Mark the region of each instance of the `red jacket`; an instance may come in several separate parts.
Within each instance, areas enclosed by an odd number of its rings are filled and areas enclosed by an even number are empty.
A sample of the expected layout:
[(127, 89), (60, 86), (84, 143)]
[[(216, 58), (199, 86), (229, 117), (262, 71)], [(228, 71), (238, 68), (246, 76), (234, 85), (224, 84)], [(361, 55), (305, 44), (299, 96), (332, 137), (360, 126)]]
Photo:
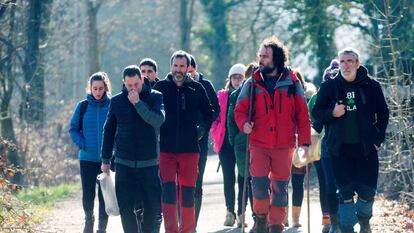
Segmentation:
[[(264, 81), (261, 73), (258, 69), (253, 75), (255, 88), (254, 95), (253, 115), (252, 120), (254, 124), (252, 132), (249, 137), (250, 144), (258, 147), (271, 148), (284, 148), (295, 147), (296, 143), (296, 135), (297, 133), (298, 146), (311, 144), (310, 119), (306, 101), (303, 95), (303, 90), (302, 86), (293, 72), (289, 68), (285, 70), (276, 83), (274, 90), (274, 96), (273, 101), (265, 86)], [(252, 79), (251, 77), (243, 86), (240, 94), (238, 98), (235, 110), (235, 121), (240, 130), (243, 130), (243, 125), (248, 121), (248, 117), (250, 97), (250, 90)]]

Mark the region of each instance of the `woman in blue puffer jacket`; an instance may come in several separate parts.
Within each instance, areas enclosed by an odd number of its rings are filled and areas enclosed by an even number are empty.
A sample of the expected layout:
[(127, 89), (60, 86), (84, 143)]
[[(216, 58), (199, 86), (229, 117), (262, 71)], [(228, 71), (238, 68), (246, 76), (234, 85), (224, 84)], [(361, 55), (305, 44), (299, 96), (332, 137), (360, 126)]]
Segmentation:
[[(107, 116), (110, 99), (110, 82), (107, 74), (103, 72), (99, 72), (94, 74), (89, 78), (87, 88), (87, 98), (78, 103), (71, 119), (69, 132), (72, 139), (79, 149), (80, 171), (82, 187), (82, 197), (83, 207), (85, 214), (85, 220), (84, 233), (93, 233), (94, 219), (93, 211), (94, 207), (94, 201), (96, 193), (97, 176), (101, 171), (101, 161), (100, 154), (102, 142), (102, 138), (103, 126)], [(98, 190), (99, 208), (99, 221), (97, 233), (105, 233), (108, 220), (108, 216), (105, 211), (105, 206), (100, 187)]]

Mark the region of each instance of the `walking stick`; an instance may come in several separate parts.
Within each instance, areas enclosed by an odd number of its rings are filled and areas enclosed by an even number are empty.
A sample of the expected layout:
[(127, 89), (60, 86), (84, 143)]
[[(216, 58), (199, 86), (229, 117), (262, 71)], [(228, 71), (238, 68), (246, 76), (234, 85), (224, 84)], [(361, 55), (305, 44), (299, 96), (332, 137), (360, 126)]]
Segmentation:
[(308, 233), (312, 232), (311, 231), (310, 226), (310, 186), (309, 169), (309, 164), (310, 163), (306, 164), (306, 183), (307, 191), (306, 189), (307, 195), (307, 219)]
[[(246, 192), (248, 188), (247, 186), (247, 182), (249, 174), (249, 153), (249, 135), (247, 135), (246, 150), (245, 164), (244, 179), (243, 185), (242, 202), (242, 207), (241, 226), (242, 230), (240, 232), (245, 233), (245, 220), (246, 200)], [(255, 86), (253, 75), (251, 78), (251, 84), (249, 92), (250, 99), (249, 104), (248, 120), (249, 124), (252, 122), (252, 117), (254, 93), (254, 84)]]

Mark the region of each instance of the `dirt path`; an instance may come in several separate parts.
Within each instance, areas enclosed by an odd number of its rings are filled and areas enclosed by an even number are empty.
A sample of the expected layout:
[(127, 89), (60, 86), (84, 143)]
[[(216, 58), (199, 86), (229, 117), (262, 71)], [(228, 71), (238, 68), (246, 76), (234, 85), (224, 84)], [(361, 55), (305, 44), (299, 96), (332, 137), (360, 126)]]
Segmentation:
[[(222, 226), (225, 216), (224, 197), (222, 189), (222, 178), (221, 173), (216, 173), (217, 163), (217, 156), (209, 156), (206, 169), (204, 185), (204, 196), (202, 210), (200, 216), (199, 225), (197, 229), (198, 233), (234, 233), (241, 231), (238, 229)], [(77, 194), (56, 204), (46, 215), (42, 223), (37, 228), (36, 232), (71, 233), (78, 233), (82, 231), (83, 227), (83, 212), (81, 204), (81, 193)], [(413, 223), (410, 219), (402, 217), (404, 211), (395, 203), (391, 202), (387, 202), (379, 199), (374, 206), (374, 217), (372, 220), (373, 232), (390, 233), (413, 233), (414, 231), (412, 227)], [(314, 192), (311, 198), (311, 233), (321, 232), (321, 213), (319, 203)], [(107, 232), (110, 233), (123, 233), (122, 229), (121, 222), (119, 217), (110, 217)], [(285, 233), (304, 232), (308, 232), (306, 225), (306, 213), (304, 208), (301, 216), (301, 220), (303, 227), (298, 229), (294, 228), (290, 228), (286, 229)], [(248, 230), (252, 225), (251, 212), (248, 209), (247, 215)], [(163, 227), (161, 227), (161, 232), (164, 232)], [(307, 202), (305, 198), (304, 205)]]

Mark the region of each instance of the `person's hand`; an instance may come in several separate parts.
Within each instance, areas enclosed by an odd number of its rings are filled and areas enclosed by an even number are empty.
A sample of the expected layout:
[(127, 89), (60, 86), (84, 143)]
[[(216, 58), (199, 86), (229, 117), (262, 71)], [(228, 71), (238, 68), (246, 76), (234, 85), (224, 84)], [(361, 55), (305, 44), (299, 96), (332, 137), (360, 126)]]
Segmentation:
[(108, 174), (106, 175), (110, 175), (110, 164), (102, 164), (101, 166), (101, 170), (102, 172)]
[(381, 147), (375, 144), (374, 145), (375, 149), (378, 151), (380, 148)]
[(341, 102), (343, 101), (339, 101), (339, 103), (340, 104), (336, 103), (334, 108), (332, 112), (332, 115), (337, 118), (338, 118), (344, 115), (345, 113), (345, 105)]
[(306, 162), (309, 152), (309, 147), (307, 146), (300, 146), (296, 148), (296, 152), (298, 155), (301, 162)]
[(140, 101), (139, 94), (137, 91), (133, 90), (131, 90), (130, 92), (129, 90), (128, 97), (128, 98), (131, 104), (132, 103), (134, 105)]
[(243, 127), (243, 132), (246, 134), (250, 134), (252, 131), (252, 127), (253, 129), (254, 122), (248, 123), (250, 122), (246, 122)]

